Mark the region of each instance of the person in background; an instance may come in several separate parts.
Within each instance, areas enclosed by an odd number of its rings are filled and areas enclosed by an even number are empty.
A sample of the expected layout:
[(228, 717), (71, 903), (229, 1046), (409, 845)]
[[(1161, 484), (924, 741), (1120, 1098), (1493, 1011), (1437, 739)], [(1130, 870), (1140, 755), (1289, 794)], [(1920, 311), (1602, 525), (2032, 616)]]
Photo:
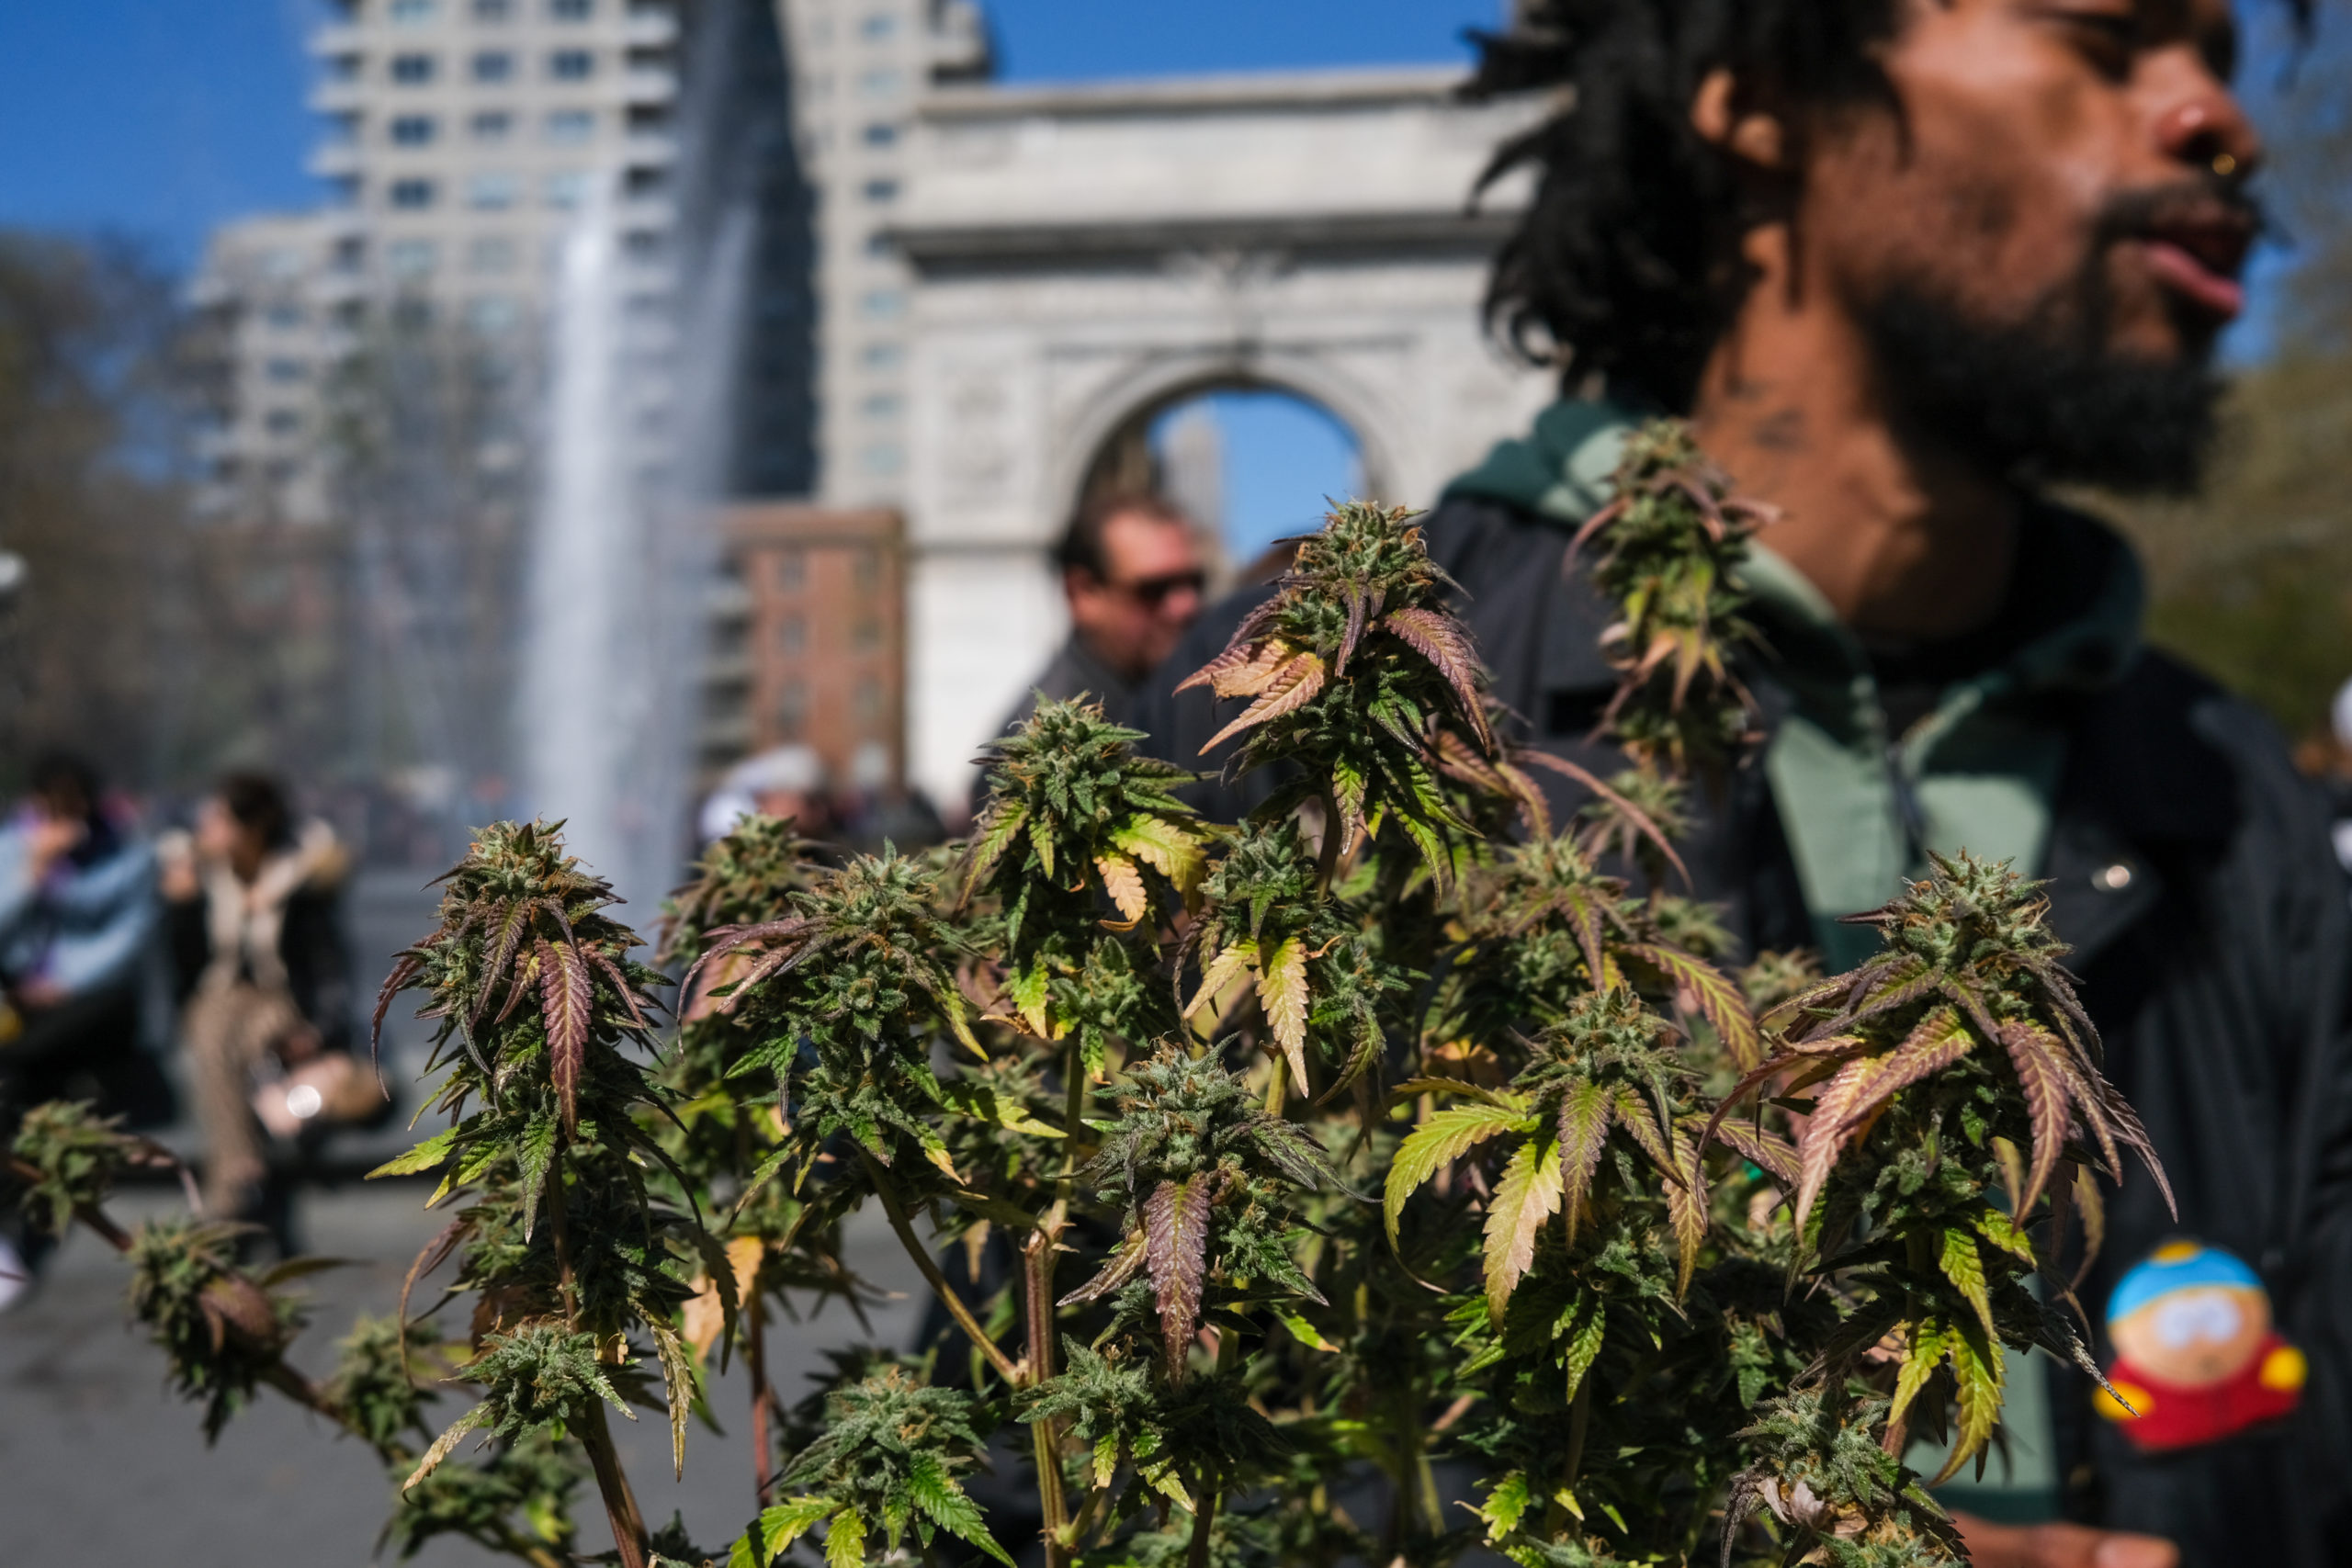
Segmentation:
[(704, 847), (730, 832), (740, 818), (758, 815), (793, 820), (801, 838), (826, 840), (836, 829), (830, 773), (821, 755), (810, 745), (795, 742), (774, 747), (731, 765), (705, 801), (697, 815), (697, 837)]
[(235, 773), (223, 778), (198, 807), (194, 831), (169, 835), (160, 846), (172, 950), (182, 1007), (180, 1034), (204, 1143), (203, 1197), (208, 1214), (263, 1225), (284, 1256), (292, 1252), (290, 1173), (268, 1160), (265, 1135), (294, 1141), (340, 1122), (362, 1120), (385, 1105), (378, 1081), (351, 1056), (354, 999), (340, 905), (348, 860), (334, 830), (321, 820), (297, 822), (283, 787), (264, 774)]
[[(2199, 1299), (2164, 1330), (2211, 1364), (2193, 1438), (2137, 1428), (2080, 1371), (2037, 1358), (2011, 1361), (2006, 1452), (1951, 1501), (1977, 1568), (2329, 1568), (2352, 1562), (2352, 935), (2325, 804), (2261, 714), (2142, 639), (2143, 580), (2129, 544), (2058, 493), (2066, 485), (2157, 492), (2193, 487), (2216, 423), (2216, 340), (2245, 302), (2238, 276), (2261, 220), (2249, 186), (2263, 149), (2231, 86), (2237, 32), (2228, 0), (1526, 0), (1505, 36), (1484, 38), (1477, 91), (1545, 96), (1550, 108), (1499, 150), (1488, 175), (1532, 175), (1534, 190), (1491, 274), (1490, 314), (1562, 377), (1563, 399), (1451, 486), (1421, 525), (1432, 558), (1453, 577), (1515, 740), (1611, 773), (1623, 761), (1591, 739), (1616, 681), (1600, 642), (1613, 615), (1570, 542), (1602, 504), (1628, 433), (1648, 415), (1679, 414), (1746, 495), (1778, 508), (1740, 570), (1759, 638), (1740, 659), (1763, 731), (1752, 764), (1690, 797), (1690, 895), (1717, 906), (1741, 953), (1816, 947), (1835, 973), (1868, 958), (1876, 938), (1847, 923), (1962, 847), (2040, 879), (2115, 1079), (2169, 1169), (2178, 1213), (2136, 1168), (2108, 1196), (2104, 1245), (2078, 1292), (2103, 1367), (2130, 1360), (2136, 1269), (2193, 1250), (2232, 1293)], [(1265, 589), (1211, 610), (1156, 680), (1142, 723), (1160, 757), (1215, 771), (1231, 745), (1204, 749), (1233, 710), (1174, 684), (1217, 653)], [(1210, 816), (1227, 821), (1273, 787), (1259, 774), (1200, 787)], [(1584, 804), (1560, 779), (1554, 821)]]
[[(93, 1099), (102, 1110), (150, 1125), (168, 1119), (168, 1091), (142, 1045), (141, 995), (157, 916), (155, 856), (123, 815), (107, 809), (96, 769), (77, 757), (58, 753), (40, 758), (30, 771), (28, 795), (0, 830), (0, 1146), (11, 1139), (24, 1109), (54, 1098)], [(0, 1235), (0, 1307), (21, 1294), (51, 1241), (24, 1232)]]
[(1064, 645), (1034, 681), (997, 732), (1001, 734), (1026, 720), (1038, 696), (1063, 701), (1085, 694), (1101, 702), (1113, 723), (1127, 722), (1145, 678), (1164, 660), (1202, 612), (1206, 574), (1197, 530), (1192, 521), (1162, 498), (1128, 491), (1097, 497), (1082, 505), (1070, 521), (1056, 551), (1071, 626)]

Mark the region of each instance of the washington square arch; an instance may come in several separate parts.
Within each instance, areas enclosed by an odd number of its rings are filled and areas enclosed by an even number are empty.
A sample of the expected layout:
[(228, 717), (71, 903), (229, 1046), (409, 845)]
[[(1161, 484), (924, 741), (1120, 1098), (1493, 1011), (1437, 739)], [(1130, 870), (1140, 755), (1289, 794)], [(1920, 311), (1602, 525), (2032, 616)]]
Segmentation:
[(956, 87), (933, 93), (921, 109), (902, 220), (891, 236), (911, 262), (910, 397), (909, 761), (911, 778), (944, 803), (964, 797), (977, 749), (1064, 633), (1063, 605), (1046, 553), (1090, 478), (1159, 410), (1205, 389), (1262, 387), (1303, 396), (1344, 423), (1359, 443), (1366, 497), (1420, 507), (1497, 439), (1522, 428), (1549, 396), (1549, 378), (1510, 359), (1485, 335), (1479, 308), (1487, 261), (1524, 194), (1503, 188), (1470, 209), (1469, 194), (1492, 149), (1542, 106), (1456, 101), (1457, 72), (1413, 70), (1235, 77), (1064, 87)]

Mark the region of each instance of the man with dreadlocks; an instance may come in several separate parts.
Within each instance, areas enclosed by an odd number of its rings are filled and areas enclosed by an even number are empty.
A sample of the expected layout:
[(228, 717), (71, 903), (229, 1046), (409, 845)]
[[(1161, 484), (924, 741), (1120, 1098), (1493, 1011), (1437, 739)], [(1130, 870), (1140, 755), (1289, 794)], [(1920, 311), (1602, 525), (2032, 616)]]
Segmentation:
[[(2181, 1198), (2177, 1223), (2143, 1177), (2110, 1194), (2105, 1250), (2083, 1290), (2103, 1364), (2118, 1359), (2104, 1318), (2167, 1366), (2219, 1368), (2239, 1343), (2263, 1351), (2252, 1394), (2221, 1383), (2175, 1412), (2186, 1435), (2133, 1433), (2074, 1371), (2024, 1362), (2013, 1372), (2006, 1488), (1953, 1495), (1979, 1563), (2318, 1567), (2352, 1561), (2352, 1061), (2346, 1048), (2346, 905), (2322, 807), (2256, 714), (2139, 638), (2143, 582), (2131, 549), (2106, 525), (2050, 498), (2053, 484), (2178, 491), (2194, 484), (2214, 423), (2213, 342), (2238, 310), (2260, 146), (2228, 86), (2235, 40), (2227, 0), (1527, 0), (1510, 34), (1485, 39), (1476, 92), (1551, 91), (1558, 109), (1499, 152), (1489, 174), (1532, 170), (1537, 194), (1494, 269), (1489, 312), (1521, 348), (1559, 367), (1570, 396), (1451, 486), (1425, 524), (1526, 743), (1611, 768), (1585, 740), (1615, 681), (1597, 649), (1602, 613), (1568, 547), (1638, 417), (1679, 413), (1745, 492), (1779, 508), (1744, 570), (1762, 638), (1745, 669), (1767, 732), (1755, 763), (1697, 801), (1691, 873), (1748, 952), (1813, 945), (1847, 968), (1873, 939), (1838, 918), (1882, 904), (1938, 850), (2007, 858), (2041, 876), (2120, 1086), (2144, 1117)], [(1165, 755), (1190, 761), (1223, 721), (1207, 693), (1166, 694), (1226, 643), (1249, 599), (1208, 615), (1163, 670), (1139, 719)], [(2145, 1280), (2192, 1255), (2214, 1275), (2166, 1294)], [(1204, 804), (1228, 818), (1264, 787), (1245, 777)]]

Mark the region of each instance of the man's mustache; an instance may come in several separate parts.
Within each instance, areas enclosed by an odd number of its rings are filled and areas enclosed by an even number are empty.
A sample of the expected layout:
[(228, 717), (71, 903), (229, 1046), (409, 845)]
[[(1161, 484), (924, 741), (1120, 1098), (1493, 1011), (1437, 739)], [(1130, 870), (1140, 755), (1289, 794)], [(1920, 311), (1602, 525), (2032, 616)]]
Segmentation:
[(2271, 232), (2272, 225), (2259, 199), (2239, 177), (2208, 172), (2168, 182), (2114, 193), (2103, 202), (2095, 219), (2095, 230), (2101, 245), (2144, 235), (2180, 223), (2221, 223), (2241, 230), (2248, 243)]

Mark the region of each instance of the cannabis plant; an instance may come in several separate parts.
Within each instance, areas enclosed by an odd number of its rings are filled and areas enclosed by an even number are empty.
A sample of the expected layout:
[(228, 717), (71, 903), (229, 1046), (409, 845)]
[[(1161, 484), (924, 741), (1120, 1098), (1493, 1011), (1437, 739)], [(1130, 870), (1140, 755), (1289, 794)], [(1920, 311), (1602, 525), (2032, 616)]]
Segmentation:
[[(1956, 855), (1870, 917), (1883, 951), (1855, 973), (1825, 979), (1805, 954), (1766, 953), (1735, 975), (1716, 912), (1689, 899), (1677, 844), (1694, 795), (1739, 765), (1751, 731), (1739, 565), (1758, 520), (1676, 425), (1631, 439), (1613, 497), (1575, 545), (1618, 612), (1603, 649), (1621, 677), (1600, 731), (1627, 760), (1609, 779), (1520, 745), (1408, 514), (1343, 504), (1191, 685), (1224, 704), (1234, 773), (1267, 771), (1264, 803), (1236, 823), (1203, 821), (1184, 801), (1193, 776), (1085, 701), (1050, 702), (987, 749), (984, 805), (967, 845), (831, 863), (784, 823), (747, 818), (670, 904), (659, 959), (681, 984), (672, 1029), (607, 893), (543, 824), (488, 828), (448, 879), (438, 928), (402, 957), (384, 994), (418, 989), (437, 1026), (434, 1107), (449, 1123), (385, 1171), (431, 1174), (456, 1214), (413, 1273), (474, 1300), (463, 1333), (444, 1343), (417, 1301), (354, 1332), (336, 1374), (313, 1384), (285, 1359), (301, 1318), (275, 1279), (244, 1274), (219, 1227), (180, 1223), (122, 1234), (103, 1214), (107, 1184), (150, 1151), (69, 1110), (28, 1120), (14, 1163), (40, 1224), (90, 1223), (132, 1256), (132, 1303), (213, 1432), (264, 1385), (325, 1413), (381, 1452), (403, 1485), (388, 1544), (453, 1533), (544, 1565), (573, 1552), (569, 1503), (593, 1480), (624, 1562), (1102, 1564), (1444, 1564), (1483, 1549), (1531, 1568), (1711, 1562), (1920, 1565), (1962, 1562), (1958, 1535), (1927, 1488), (1983, 1458), (2000, 1433), (2005, 1348), (2039, 1348), (2086, 1365), (2071, 1288), (2100, 1188), (2148, 1139), (2110, 1084), (2036, 888), (2007, 868)], [(741, 1533), (718, 1552), (639, 1518), (607, 1429), (607, 1408), (665, 1407), (679, 1438), (707, 1364), (747, 1363), (754, 1484)], [(941, 1311), (921, 1344), (837, 1348), (814, 1388), (788, 1404), (767, 1371), (776, 1322), (868, 1292), (842, 1264), (842, 1235), (870, 1205), (921, 1272)], [(1905, 1468), (1916, 1438), (1947, 1443), (1941, 1476)], [(1563, 773), (1578, 800), (1562, 815), (1533, 779)], [(470, 1390), (454, 1422), (426, 1408), (441, 1388)]]

